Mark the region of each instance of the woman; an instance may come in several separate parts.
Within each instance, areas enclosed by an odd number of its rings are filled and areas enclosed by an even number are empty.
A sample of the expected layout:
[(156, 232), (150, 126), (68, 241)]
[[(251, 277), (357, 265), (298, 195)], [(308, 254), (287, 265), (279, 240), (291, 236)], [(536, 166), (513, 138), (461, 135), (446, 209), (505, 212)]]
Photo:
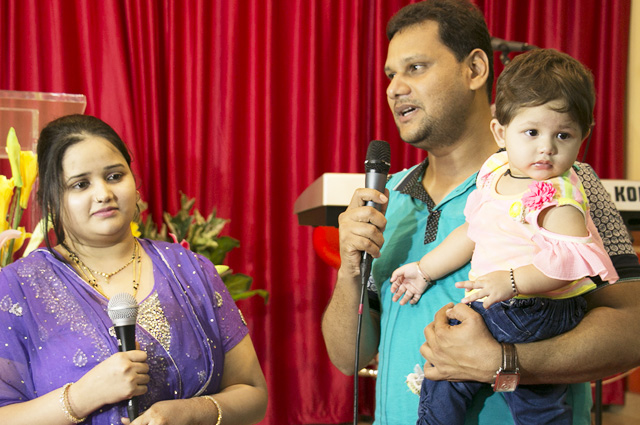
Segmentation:
[[(264, 417), (267, 401), (266, 384), (244, 320), (210, 261), (178, 245), (134, 238), (129, 227), (137, 211), (136, 183), (130, 167), (131, 159), (124, 143), (111, 127), (93, 116), (72, 115), (54, 120), (42, 130), (37, 147), (40, 185), (38, 195), (43, 214), (53, 225), (57, 246), (46, 237), (47, 249), (39, 249), (27, 257), (4, 268), (0, 275), (0, 424), (66, 424), (73, 423), (108, 424), (254, 424)], [(133, 295), (139, 304), (135, 338), (140, 349), (120, 353), (107, 310), (109, 298), (123, 292)], [(141, 415), (132, 421), (126, 418), (126, 403), (132, 397), (138, 397)]]

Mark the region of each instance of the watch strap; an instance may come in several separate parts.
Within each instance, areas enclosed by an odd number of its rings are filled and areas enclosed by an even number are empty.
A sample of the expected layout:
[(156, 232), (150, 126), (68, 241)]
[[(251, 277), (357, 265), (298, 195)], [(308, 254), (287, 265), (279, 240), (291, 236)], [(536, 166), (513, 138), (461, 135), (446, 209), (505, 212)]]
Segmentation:
[(502, 353), (502, 363), (495, 376), (495, 381), (492, 385), (493, 390), (497, 392), (510, 392), (515, 391), (518, 385), (520, 377), (518, 364), (517, 353), (514, 345), (509, 343), (501, 343)]
[(502, 372), (513, 373), (519, 373), (518, 363), (517, 352), (514, 344), (508, 343), (501, 343), (502, 349)]

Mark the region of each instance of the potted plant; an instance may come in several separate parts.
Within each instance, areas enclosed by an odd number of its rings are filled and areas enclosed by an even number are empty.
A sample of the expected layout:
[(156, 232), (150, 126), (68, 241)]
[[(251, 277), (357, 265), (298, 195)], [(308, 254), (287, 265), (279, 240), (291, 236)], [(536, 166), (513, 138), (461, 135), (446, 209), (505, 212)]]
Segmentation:
[[(235, 273), (227, 266), (223, 265), (227, 253), (240, 245), (239, 241), (229, 236), (220, 236), (220, 232), (229, 220), (217, 217), (215, 208), (206, 218), (194, 207), (195, 199), (189, 199), (185, 194), (181, 192), (181, 208), (174, 216), (164, 211), (163, 216), (163, 222), (159, 230), (149, 216), (144, 220), (140, 219), (134, 223), (134, 234), (148, 239), (178, 242), (192, 251), (202, 255), (212, 261), (234, 300), (245, 299), (256, 295), (262, 297), (267, 303), (268, 297), (268, 291), (261, 289), (251, 290), (252, 277), (241, 273)], [(147, 210), (147, 203), (139, 202), (141, 211)]]

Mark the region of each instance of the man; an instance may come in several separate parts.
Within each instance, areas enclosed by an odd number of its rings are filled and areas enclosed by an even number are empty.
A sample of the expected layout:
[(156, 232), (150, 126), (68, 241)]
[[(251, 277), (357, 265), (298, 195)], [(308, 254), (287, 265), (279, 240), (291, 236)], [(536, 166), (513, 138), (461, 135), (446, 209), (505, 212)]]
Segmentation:
[[(454, 282), (467, 280), (468, 265), (438, 281), (417, 304), (401, 306), (391, 301), (389, 278), (396, 267), (418, 260), (442, 241), (448, 233), (464, 222), (463, 209), (468, 195), (475, 187), (475, 175), (486, 158), (498, 150), (489, 129), (493, 58), (488, 31), (481, 13), (467, 1), (432, 0), (404, 7), (388, 24), (387, 34), (390, 41), (385, 69), (390, 81), (387, 91), (388, 102), (403, 140), (429, 153), (428, 160), (406, 171), (394, 175), (387, 184), (388, 197), (372, 189), (359, 189), (339, 221), (341, 265), (333, 295), (323, 317), (322, 330), (331, 360), (345, 374), (353, 373), (355, 337), (360, 288), (359, 267), (361, 252), (366, 251), (375, 258), (372, 273), (373, 288), (379, 292), (365, 302), (359, 364), (363, 367), (379, 352), (375, 424), (408, 424), (416, 422), (419, 397), (411, 392), (404, 381), (417, 365), (424, 366), (425, 360), (418, 351), (418, 346), (426, 359), (425, 374), (428, 379), (474, 380), (491, 383), (503, 359), (502, 347), (490, 335), (480, 317), (464, 304), (452, 305), (463, 297), (463, 291), (454, 287)], [(593, 209), (600, 208), (596, 225), (609, 226), (614, 232), (603, 237), (622, 282), (595, 291), (587, 297), (590, 310), (581, 324), (571, 332), (550, 340), (516, 346), (522, 384), (583, 382), (626, 369), (640, 362), (640, 347), (638, 341), (640, 309), (636, 300), (640, 294), (640, 285), (624, 281), (640, 275), (637, 260), (617, 214), (608, 202), (592, 202)], [(488, 390), (475, 399), (467, 414), (467, 423), (494, 424), (513, 424), (513, 419), (501, 396)], [(570, 386), (569, 401), (574, 407), (574, 423), (589, 424), (590, 390), (586, 383)], [(604, 189), (584, 166), (583, 180), (591, 199)], [(369, 200), (385, 205), (385, 215), (363, 205)], [(449, 326), (448, 317), (462, 321), (459, 326)]]

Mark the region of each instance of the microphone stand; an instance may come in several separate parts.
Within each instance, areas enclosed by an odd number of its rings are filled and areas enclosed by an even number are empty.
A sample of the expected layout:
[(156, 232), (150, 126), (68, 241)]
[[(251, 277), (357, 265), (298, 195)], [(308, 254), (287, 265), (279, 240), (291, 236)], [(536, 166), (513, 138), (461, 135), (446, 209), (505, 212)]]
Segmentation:
[(508, 55), (511, 51), (509, 50), (501, 50), (500, 57), (500, 59), (503, 65), (506, 66), (511, 60)]

